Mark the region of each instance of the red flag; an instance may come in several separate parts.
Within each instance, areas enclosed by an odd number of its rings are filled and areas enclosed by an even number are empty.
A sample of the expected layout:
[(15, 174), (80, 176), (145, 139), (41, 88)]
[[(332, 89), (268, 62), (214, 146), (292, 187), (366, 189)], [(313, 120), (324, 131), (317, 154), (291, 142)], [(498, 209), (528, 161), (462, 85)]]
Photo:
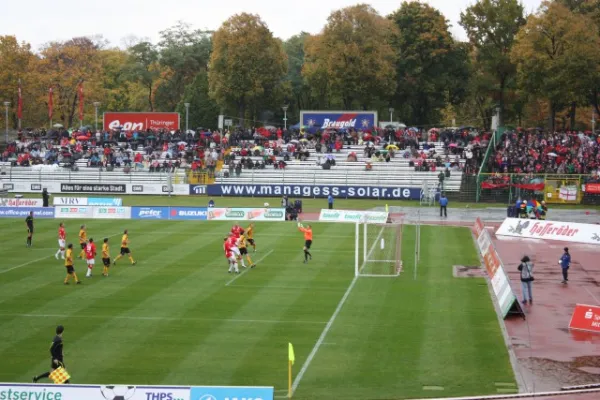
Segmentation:
[(84, 97), (83, 82), (80, 82), (78, 87), (79, 103), (79, 120), (81, 121), (83, 120), (84, 112)]
[(53, 117), (53, 89), (51, 86), (49, 89), (48, 108), (48, 116), (51, 121)]
[(19, 78), (18, 87), (18, 95), (17, 112), (17, 116), (20, 121), (22, 118), (22, 112), (23, 104), (22, 95), (21, 82)]

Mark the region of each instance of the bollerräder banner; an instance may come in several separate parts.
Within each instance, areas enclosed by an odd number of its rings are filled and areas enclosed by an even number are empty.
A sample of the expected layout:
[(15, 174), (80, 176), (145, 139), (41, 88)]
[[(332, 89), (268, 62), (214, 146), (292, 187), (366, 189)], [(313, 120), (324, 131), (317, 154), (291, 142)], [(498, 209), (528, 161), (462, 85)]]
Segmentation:
[(295, 197), (319, 197), (323, 198), (331, 195), (335, 198), (349, 198), (358, 199), (365, 198), (399, 200), (403, 199), (408, 200), (418, 200), (421, 196), (421, 188), (415, 188), (390, 187), (368, 186), (348, 186), (326, 185), (305, 185), (283, 184), (276, 185), (236, 184), (213, 184), (207, 185), (206, 194), (210, 196), (239, 196), (260, 197), (281, 196), (285, 195)]

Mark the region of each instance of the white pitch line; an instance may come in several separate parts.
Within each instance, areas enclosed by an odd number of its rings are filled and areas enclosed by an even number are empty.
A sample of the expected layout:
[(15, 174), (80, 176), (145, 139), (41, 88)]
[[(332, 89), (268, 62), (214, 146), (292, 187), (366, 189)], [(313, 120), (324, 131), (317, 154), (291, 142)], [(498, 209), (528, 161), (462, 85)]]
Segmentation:
[[(233, 278), (224, 285), (227, 286), (228, 286), (236, 280), (243, 275), (249, 270), (252, 268), (248, 267), (247, 268)], [(254, 263), (257, 264), (263, 260), (272, 253), (273, 253), (274, 250), (273, 249), (268, 252), (262, 257), (257, 261)]]
[[(44, 257), (34, 260), (27, 262), (11, 268), (3, 270), (0, 270), (0, 274), (1, 274), (29, 265), (49, 258), (54, 257), (54, 255), (50, 255), (45, 257)], [(118, 235), (119, 234), (114, 234), (107, 237), (111, 238)]]
[(34, 314), (0, 313), (0, 317), (11, 317), (34, 318), (57, 318), (64, 319), (69, 318), (92, 319), (102, 319), (107, 318), (128, 320), (157, 321), (196, 321), (219, 322), (250, 323), (263, 323), (282, 324), (286, 323), (293, 324), (301, 324), (322, 325), (327, 323), (323, 321), (291, 320), (272, 320), (250, 319), (206, 318), (184, 317), (164, 317), (142, 316), (129, 316), (119, 315), (115, 316), (99, 315), (81, 315), (75, 314), (71, 315), (65, 314)]
[[(290, 397), (292, 397), (300, 383), (309, 366), (325, 339), (332, 326), (356, 283), (359, 275), (355, 275), (327, 324), (307, 358), (298, 374), (294, 380)], [(367, 260), (374, 250), (382, 233), (384, 228), (382, 228), (377, 238), (367, 254)], [(365, 264), (364, 261), (359, 271), (361, 271)]]
[(594, 294), (586, 287), (584, 287), (584, 288), (596, 302), (596, 304), (600, 304), (600, 302), (596, 296), (594, 296)]

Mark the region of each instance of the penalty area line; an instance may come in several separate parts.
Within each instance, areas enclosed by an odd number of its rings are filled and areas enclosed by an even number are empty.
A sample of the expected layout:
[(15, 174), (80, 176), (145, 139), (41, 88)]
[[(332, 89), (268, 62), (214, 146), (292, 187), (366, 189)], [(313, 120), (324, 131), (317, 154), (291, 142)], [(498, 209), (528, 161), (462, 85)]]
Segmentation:
[[(242, 272), (238, 274), (225, 284), (225, 286), (230, 286), (233, 282), (239, 278), (251, 269), (250, 267), (245, 268)], [(272, 249), (255, 262), (255, 264), (257, 264), (267, 258), (274, 250)]]

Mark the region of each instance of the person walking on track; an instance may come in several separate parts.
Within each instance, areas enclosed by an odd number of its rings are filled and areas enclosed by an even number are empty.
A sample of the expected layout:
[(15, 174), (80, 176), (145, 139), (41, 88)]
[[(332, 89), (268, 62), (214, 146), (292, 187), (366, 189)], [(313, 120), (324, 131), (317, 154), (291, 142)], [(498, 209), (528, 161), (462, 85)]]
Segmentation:
[(521, 262), (518, 267), (518, 269), (520, 272), (520, 277), (522, 289), (523, 299), (523, 304), (533, 304), (532, 293), (533, 271), (533, 264), (528, 256), (524, 256), (521, 260)]

